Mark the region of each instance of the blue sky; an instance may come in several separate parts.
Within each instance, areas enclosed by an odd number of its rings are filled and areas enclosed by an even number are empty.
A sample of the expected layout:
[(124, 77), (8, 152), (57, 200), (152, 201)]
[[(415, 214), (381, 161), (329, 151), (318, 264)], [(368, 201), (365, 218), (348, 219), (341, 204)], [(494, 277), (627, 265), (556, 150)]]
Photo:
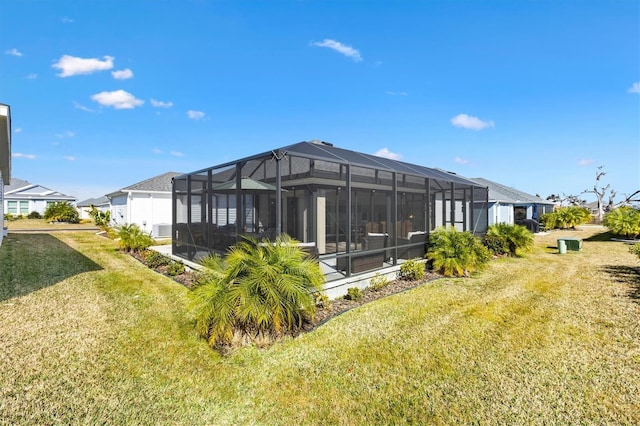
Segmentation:
[(0, 102), (11, 105), (13, 122), (12, 175), (83, 199), (96, 197), (168, 171), (189, 172), (305, 140), (320, 139), (346, 149), (387, 156), (472, 177), (483, 177), (534, 194), (576, 194), (593, 186), (598, 165), (603, 165), (608, 174), (602, 179), (621, 195), (640, 189), (640, 3), (636, 1), (208, 1), (57, 1), (1, 0), (0, 5)]

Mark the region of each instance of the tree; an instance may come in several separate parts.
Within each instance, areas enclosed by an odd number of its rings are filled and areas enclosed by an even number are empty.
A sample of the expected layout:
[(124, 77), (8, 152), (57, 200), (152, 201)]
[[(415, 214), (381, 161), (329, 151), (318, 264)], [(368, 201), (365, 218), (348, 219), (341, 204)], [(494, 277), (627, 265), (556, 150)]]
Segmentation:
[[(593, 189), (583, 191), (583, 193), (591, 193), (596, 196), (598, 205), (598, 211), (597, 218), (598, 222), (602, 222), (605, 211), (609, 211), (619, 206), (628, 205), (634, 202), (640, 202), (640, 189), (629, 195), (621, 202), (617, 203), (613, 202), (618, 192), (610, 188), (610, 183), (603, 187), (600, 181), (607, 173), (603, 170), (605, 166), (597, 166), (596, 179)], [(608, 197), (607, 202), (605, 206), (605, 197)]]
[(554, 194), (549, 195), (546, 200), (552, 201), (562, 207), (565, 203), (570, 206), (581, 206), (586, 204), (586, 200), (582, 199), (575, 195), (565, 195), (563, 192), (562, 196)]

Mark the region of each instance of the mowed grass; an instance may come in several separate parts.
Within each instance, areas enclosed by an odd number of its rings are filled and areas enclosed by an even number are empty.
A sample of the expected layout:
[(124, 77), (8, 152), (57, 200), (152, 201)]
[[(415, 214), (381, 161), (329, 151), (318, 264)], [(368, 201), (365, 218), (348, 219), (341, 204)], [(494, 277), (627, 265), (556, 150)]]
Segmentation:
[[(186, 309), (186, 288), (145, 268), (132, 258), (117, 251), (115, 243), (88, 232), (57, 232), (53, 234), (10, 234), (0, 250), (0, 422), (27, 424), (165, 424), (442, 424), (465, 423), (494, 424), (640, 424), (640, 274), (638, 259), (628, 253), (628, 246), (603, 238), (601, 228), (584, 227), (582, 231), (553, 233), (536, 237), (536, 250), (523, 258), (494, 260), (487, 271), (474, 279), (442, 279), (347, 312), (309, 333), (266, 350), (242, 349), (225, 359), (209, 349), (194, 333)], [(584, 242), (583, 252), (559, 255), (555, 248), (557, 236), (596, 237)]]

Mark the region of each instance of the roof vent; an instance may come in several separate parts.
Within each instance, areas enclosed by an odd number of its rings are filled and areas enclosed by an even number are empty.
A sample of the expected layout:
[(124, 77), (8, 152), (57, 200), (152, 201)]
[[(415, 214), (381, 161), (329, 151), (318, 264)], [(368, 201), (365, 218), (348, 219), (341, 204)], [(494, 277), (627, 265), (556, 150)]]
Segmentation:
[(315, 144), (323, 145), (332, 147), (333, 145), (333, 144), (328, 142), (317, 140), (311, 140), (310, 143)]

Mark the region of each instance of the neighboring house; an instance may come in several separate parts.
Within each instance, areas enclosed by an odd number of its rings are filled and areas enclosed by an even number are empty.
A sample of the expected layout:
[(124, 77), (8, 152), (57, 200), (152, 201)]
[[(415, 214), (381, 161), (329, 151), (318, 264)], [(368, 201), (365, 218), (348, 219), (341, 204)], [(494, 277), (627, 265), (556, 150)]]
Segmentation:
[(4, 104), (0, 104), (0, 246), (6, 233), (4, 226), (4, 187), (10, 183), (11, 165), (11, 120), (10, 107)]
[(489, 200), (488, 223), (490, 225), (501, 223), (513, 224), (517, 221), (532, 219), (537, 221), (542, 214), (552, 212), (554, 208), (554, 203), (536, 196), (518, 190), (483, 178), (473, 178), (472, 180), (484, 186), (488, 187), (489, 193)]
[(262, 239), (286, 233), (301, 243), (304, 249), (318, 257), (328, 280), (338, 280), (353, 274), (392, 268), (407, 260), (424, 256), (429, 233), (438, 227), (454, 227), (459, 230), (481, 234), (487, 230), (487, 188), (483, 185), (445, 171), (339, 148), (324, 141), (302, 142), (217, 166), (175, 177), (173, 181), (173, 220), (172, 253), (188, 260), (199, 259), (213, 252), (222, 253), (246, 235)]
[(13, 178), (8, 186), (5, 186), (4, 205), (5, 213), (16, 215), (27, 215), (32, 212), (37, 212), (42, 215), (50, 204), (57, 202), (64, 202), (75, 203), (76, 198), (50, 189), (43, 186), (19, 179)]
[(163, 174), (126, 187), (106, 195), (110, 203), (111, 219), (113, 225), (136, 224), (143, 230), (150, 233), (154, 238), (171, 237), (172, 210), (171, 193), (173, 178), (182, 174), (175, 172), (168, 172)]
[(92, 205), (103, 212), (110, 211), (110, 200), (106, 196), (102, 196), (97, 198), (91, 198), (77, 203), (76, 206), (80, 219), (90, 219), (91, 217), (89, 214)]

